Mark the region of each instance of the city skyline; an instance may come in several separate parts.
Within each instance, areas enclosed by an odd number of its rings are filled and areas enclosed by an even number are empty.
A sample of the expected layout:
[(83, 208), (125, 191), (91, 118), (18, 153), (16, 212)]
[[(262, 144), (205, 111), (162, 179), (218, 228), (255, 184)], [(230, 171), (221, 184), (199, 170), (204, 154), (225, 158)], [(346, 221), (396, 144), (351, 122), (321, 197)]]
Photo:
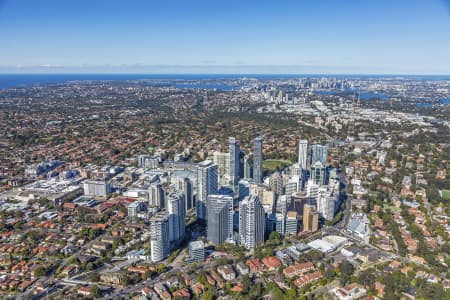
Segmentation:
[(287, 1), (281, 5), (266, 1), (260, 2), (249, 1), (245, 2), (212, 3), (201, 1), (186, 3), (175, 1), (160, 3), (138, 1), (131, 5), (125, 6), (115, 1), (88, 3), (83, 1), (69, 4), (56, 1), (45, 1), (37, 3), (17, 1), (0, 1), (0, 31), (3, 40), (0, 73), (147, 73), (302, 74), (306, 73), (335, 74), (450, 74), (449, 60), (450, 42), (446, 33), (450, 25), (448, 1), (378, 1), (374, 3), (360, 3), (353, 1), (342, 3), (327, 1), (318, 3)]

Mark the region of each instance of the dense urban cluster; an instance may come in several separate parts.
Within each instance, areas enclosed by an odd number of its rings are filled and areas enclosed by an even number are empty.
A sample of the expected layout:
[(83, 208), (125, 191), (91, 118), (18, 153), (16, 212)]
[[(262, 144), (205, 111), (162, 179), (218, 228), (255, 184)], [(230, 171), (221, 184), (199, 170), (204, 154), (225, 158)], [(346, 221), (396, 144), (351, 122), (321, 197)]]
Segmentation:
[[(395, 78), (326, 78), (236, 78), (170, 81), (158, 80), (70, 82), (62, 84), (4, 89), (0, 93), (0, 297), (22, 299), (84, 299), (382, 299), (448, 299), (450, 295), (450, 225), (448, 219), (450, 208), (450, 117), (448, 99), (450, 83), (439, 79)], [(414, 111), (397, 109), (398, 105), (414, 107)]]

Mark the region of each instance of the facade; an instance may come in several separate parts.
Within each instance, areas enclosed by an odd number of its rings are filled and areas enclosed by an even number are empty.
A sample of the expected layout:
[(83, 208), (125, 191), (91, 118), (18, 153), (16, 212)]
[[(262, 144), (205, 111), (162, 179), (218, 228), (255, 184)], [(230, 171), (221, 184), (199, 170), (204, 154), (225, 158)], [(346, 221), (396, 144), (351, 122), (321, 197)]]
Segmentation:
[(306, 170), (307, 168), (307, 153), (308, 141), (306, 140), (300, 140), (299, 143), (299, 147), (298, 162), (300, 170)]
[(209, 195), (207, 203), (207, 237), (210, 242), (215, 245), (222, 244), (225, 242), (233, 242), (233, 217), (234, 213), (233, 206), (233, 197), (228, 196), (224, 195)]
[(97, 196), (106, 197), (111, 191), (111, 187), (109, 182), (103, 181), (86, 180), (83, 183), (84, 194), (87, 196)]
[(239, 161), (240, 153), (240, 149), (239, 145), (234, 137), (230, 137), (229, 140), (229, 173), (230, 183), (232, 186), (236, 186), (238, 184), (240, 171), (239, 164), (240, 166), (240, 159)]
[(298, 224), (297, 212), (295, 211), (288, 211), (286, 215), (285, 228), (285, 235), (295, 235), (297, 234)]
[(239, 232), (240, 240), (241, 244), (250, 249), (264, 242), (265, 226), (265, 214), (264, 209), (261, 204), (258, 196), (254, 195), (250, 195), (241, 202), (239, 206)]
[(281, 213), (276, 213), (275, 216), (275, 230), (281, 235), (279, 236), (284, 236), (285, 234), (285, 215)]
[(164, 259), (169, 256), (170, 249), (169, 230), (169, 215), (166, 211), (161, 211), (154, 215), (150, 220), (150, 232), (151, 254), (151, 260), (154, 262), (158, 262)]
[(184, 206), (185, 204), (184, 198), (183, 194), (179, 193), (170, 193), (167, 198), (167, 202), (169, 217), (169, 241), (174, 242), (180, 241), (184, 237), (185, 231), (185, 222), (186, 210)]
[(325, 185), (327, 182), (327, 169), (325, 165), (319, 160), (318, 160), (311, 164), (311, 170), (310, 179), (316, 184), (321, 185)]
[(155, 156), (145, 155), (139, 155), (137, 159), (137, 164), (139, 168), (150, 169), (155, 169), (159, 167), (160, 160), (159, 157)]
[(241, 200), (248, 196), (250, 192), (250, 185), (249, 181), (240, 179), (238, 186), (238, 194), (239, 200)]
[(262, 147), (263, 141), (262, 136), (258, 136), (260, 137), (255, 138), (253, 142), (253, 178), (256, 183), (261, 183), (263, 175), (262, 170), (262, 163), (263, 159), (262, 154)]
[(193, 208), (193, 194), (192, 183), (190, 179), (186, 177), (182, 177), (180, 178), (176, 177), (174, 183), (178, 190), (182, 192), (185, 202), (185, 204), (184, 204), (186, 212), (191, 209)]
[(278, 172), (274, 172), (269, 178), (269, 186), (272, 191), (276, 192), (278, 196), (285, 194), (283, 192), (284, 189), (283, 186), (283, 180), (281, 174)]
[(250, 157), (246, 155), (247, 156), (244, 156), (243, 166), (244, 170), (243, 171), (243, 175), (244, 179), (248, 179), (252, 178), (252, 169), (249, 161), (250, 159)]
[(230, 155), (228, 152), (224, 152), (214, 151), (213, 154), (213, 163), (217, 165), (218, 169), (218, 173), (219, 181), (224, 184), (229, 182), (230, 178)]
[(189, 243), (189, 251), (190, 257), (192, 262), (203, 262), (205, 258), (205, 249), (203, 241), (194, 241)]
[(319, 216), (314, 205), (307, 204), (304, 206), (303, 213), (303, 231), (305, 231), (314, 232), (318, 230), (318, 222)]
[(319, 161), (325, 166), (327, 162), (328, 148), (328, 146), (324, 145), (315, 144), (311, 146), (311, 159), (310, 164), (312, 165), (317, 161)]
[(165, 206), (165, 192), (161, 183), (159, 182), (153, 182), (155, 183), (151, 183), (148, 189), (149, 189), (149, 206), (152, 207), (164, 208)]
[(198, 164), (197, 169), (197, 204), (196, 202), (197, 210), (197, 215), (198, 219), (203, 220), (207, 220), (206, 204), (208, 195), (213, 194), (217, 194), (218, 188), (218, 169), (217, 165), (210, 161), (206, 160)]

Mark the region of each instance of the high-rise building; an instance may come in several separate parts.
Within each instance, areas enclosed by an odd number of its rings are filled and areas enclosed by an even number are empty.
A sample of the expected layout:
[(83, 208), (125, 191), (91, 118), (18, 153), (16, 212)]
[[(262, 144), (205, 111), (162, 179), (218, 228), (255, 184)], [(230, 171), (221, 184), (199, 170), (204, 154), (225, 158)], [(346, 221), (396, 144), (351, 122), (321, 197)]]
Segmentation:
[(265, 212), (259, 200), (258, 196), (254, 195), (250, 195), (241, 202), (239, 206), (239, 232), (240, 240), (241, 244), (250, 249), (264, 242), (265, 228)]
[(184, 236), (185, 232), (185, 215), (186, 217), (185, 200), (183, 194), (179, 193), (170, 193), (167, 198), (167, 207), (169, 215), (169, 240), (172, 242), (177, 242), (181, 240)]
[(313, 165), (316, 161), (320, 161), (325, 167), (327, 163), (328, 146), (325, 145), (315, 144), (311, 146), (311, 159), (310, 164)]
[(225, 242), (233, 242), (233, 217), (234, 213), (233, 206), (233, 197), (228, 196), (224, 195), (209, 195), (207, 203), (207, 237), (210, 242), (215, 245), (222, 244)]
[(165, 208), (165, 192), (163, 188), (162, 183), (158, 181), (159, 182), (154, 182), (150, 184), (149, 188), (149, 205), (150, 207), (154, 207)]
[(198, 164), (197, 169), (197, 200), (196, 204), (197, 208), (197, 215), (198, 219), (203, 220), (207, 220), (207, 214), (206, 209), (207, 199), (208, 195), (213, 194), (217, 194), (218, 188), (218, 169), (217, 165), (210, 161), (206, 160)]
[(169, 256), (170, 249), (169, 230), (169, 216), (166, 211), (162, 211), (155, 214), (150, 220), (150, 235), (151, 257), (152, 262), (158, 262), (164, 259)]
[(298, 227), (298, 223), (297, 212), (295, 211), (288, 211), (286, 215), (285, 228), (285, 235), (296, 235), (297, 233)]
[(285, 186), (285, 194), (287, 195), (291, 195), (294, 193), (298, 192), (300, 189), (300, 178), (297, 174), (297, 176), (291, 176)]
[(281, 213), (276, 213), (275, 216), (275, 230), (281, 235), (279, 236), (284, 236), (285, 234), (285, 215)]
[(186, 212), (190, 209), (194, 208), (193, 207), (193, 197), (192, 184), (191, 180), (187, 177), (173, 177), (173, 182), (178, 190), (182, 192), (185, 202), (185, 206)]
[(218, 173), (219, 181), (224, 184), (228, 184), (228, 183), (230, 179), (230, 155), (228, 152), (224, 152), (214, 151), (213, 154), (213, 163), (217, 165), (218, 169)]
[(299, 147), (298, 162), (300, 170), (306, 170), (307, 168), (307, 151), (308, 141), (306, 140), (300, 140), (299, 143)]
[(315, 184), (320, 185), (325, 185), (327, 181), (327, 170), (324, 164), (319, 160), (318, 160), (311, 164), (311, 171), (310, 178)]
[(274, 172), (269, 178), (269, 186), (272, 191), (276, 192), (277, 196), (283, 195), (283, 180), (281, 175), (280, 172)]
[(305, 231), (314, 232), (318, 230), (318, 222), (319, 216), (314, 205), (307, 204), (304, 206), (303, 213), (303, 231)]
[(193, 262), (203, 262), (205, 258), (205, 249), (203, 241), (194, 241), (189, 243), (189, 247), (190, 261)]
[(239, 161), (240, 153), (240, 149), (239, 145), (234, 137), (230, 137), (229, 140), (229, 173), (230, 181), (231, 185), (236, 186), (238, 183), (239, 179), (239, 175), (240, 169), (239, 171), (240, 159)]
[(250, 163), (250, 157), (246, 155), (245, 157), (244, 155), (244, 160), (243, 165), (244, 169), (243, 176), (245, 179), (249, 179), (252, 178), (252, 169)]
[(239, 200), (242, 200), (249, 195), (250, 191), (250, 185), (249, 181), (241, 179), (238, 184), (238, 194)]
[(254, 139), (253, 144), (253, 178), (256, 183), (260, 183), (262, 182), (263, 172), (262, 168), (263, 154), (262, 155), (263, 141), (262, 136), (259, 136)]

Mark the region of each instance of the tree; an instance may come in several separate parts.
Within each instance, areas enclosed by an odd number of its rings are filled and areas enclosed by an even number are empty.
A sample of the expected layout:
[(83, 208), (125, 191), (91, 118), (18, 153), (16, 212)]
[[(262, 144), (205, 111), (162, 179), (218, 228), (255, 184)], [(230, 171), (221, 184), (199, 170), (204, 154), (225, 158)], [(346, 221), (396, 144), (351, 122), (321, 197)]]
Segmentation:
[(350, 278), (354, 271), (354, 268), (352, 264), (347, 261), (343, 261), (340, 265), (339, 267), (341, 283), (343, 285), (347, 284)]
[(94, 298), (96, 298), (100, 297), (100, 290), (97, 285), (93, 285), (92, 287), (91, 285), (91, 293)]

